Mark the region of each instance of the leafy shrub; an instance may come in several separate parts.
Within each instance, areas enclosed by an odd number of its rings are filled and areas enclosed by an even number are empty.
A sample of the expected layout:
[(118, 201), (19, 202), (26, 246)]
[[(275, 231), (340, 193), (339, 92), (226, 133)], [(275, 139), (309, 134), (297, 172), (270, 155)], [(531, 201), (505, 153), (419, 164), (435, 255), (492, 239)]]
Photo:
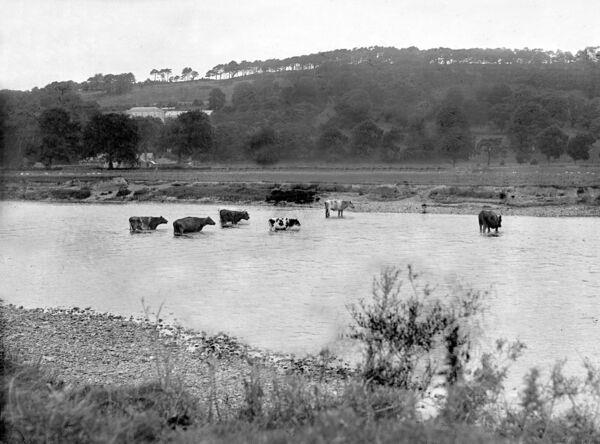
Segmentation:
[(142, 189), (135, 190), (132, 195), (132, 199), (142, 201), (144, 200), (148, 200), (150, 199), (152, 195), (149, 188), (140, 188)]
[(510, 344), (502, 340), (497, 340), (495, 353), (485, 353), (481, 356), (479, 366), (472, 370), (469, 377), (462, 378), (449, 388), (440, 416), (450, 423), (463, 423), (472, 424), (476, 423), (487, 426), (494, 424), (494, 414), (503, 390), (503, 384), (507, 376), (510, 364), (520, 356), (525, 346), (519, 342)]
[(130, 194), (131, 194), (131, 190), (127, 189), (129, 188), (123, 187), (125, 188), (120, 188), (116, 194), (117, 197), (124, 197)]
[(256, 150), (253, 154), (253, 158), (256, 163), (263, 166), (272, 165), (278, 162), (280, 159), (279, 147), (276, 145), (267, 145), (269, 146), (264, 146)]
[(60, 188), (58, 189), (54, 189), (50, 191), (51, 197), (57, 199), (77, 199), (79, 200), (88, 198), (91, 194), (90, 190), (86, 188), (78, 189), (64, 189)]
[(401, 269), (387, 268), (382, 271), (378, 279), (374, 279), (372, 302), (362, 300), (349, 308), (354, 322), (351, 326), (350, 338), (360, 341), (364, 349), (365, 359), (362, 365), (362, 377), (369, 384), (379, 384), (425, 393), (438, 369), (443, 363), (434, 355), (436, 351), (446, 348), (446, 379), (451, 383), (460, 377), (464, 363), (468, 360), (469, 339), (466, 330), (466, 322), (480, 311), (480, 293), (470, 291), (451, 300), (438, 298), (429, 285), (422, 285), (417, 274), (408, 266), (406, 283), (400, 280)]

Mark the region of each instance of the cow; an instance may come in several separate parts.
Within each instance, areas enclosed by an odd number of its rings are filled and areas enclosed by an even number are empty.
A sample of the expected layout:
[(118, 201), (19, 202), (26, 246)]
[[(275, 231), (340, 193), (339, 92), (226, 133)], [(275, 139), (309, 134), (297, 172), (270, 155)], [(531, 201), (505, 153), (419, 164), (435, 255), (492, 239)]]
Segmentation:
[(498, 228), (502, 227), (501, 226), (502, 216), (497, 214), (491, 210), (483, 209), (478, 216), (479, 223), (480, 233), (485, 233), (486, 229), (489, 234), (490, 229), (495, 229), (495, 232), (498, 233)]
[(147, 217), (133, 216), (129, 218), (130, 231), (133, 232), (151, 230), (155, 230), (158, 225), (169, 222), (163, 217)]
[(209, 217), (204, 218), (194, 217), (184, 217), (186, 218), (179, 219), (173, 222), (174, 231), (174, 235), (177, 236), (187, 233), (198, 232), (202, 230), (204, 226), (209, 225), (215, 225), (215, 222)]
[(338, 217), (343, 217), (343, 213), (344, 209), (349, 208), (355, 208), (351, 201), (341, 200), (327, 200), (324, 202), (325, 206), (325, 217), (328, 218), (330, 217), (330, 209), (338, 212)]
[(222, 227), (229, 224), (233, 225), (237, 225), (241, 220), (249, 220), (249, 215), (247, 211), (236, 211), (223, 209), (219, 211), (220, 221)]
[(281, 231), (289, 229), (294, 229), (296, 226), (298, 230), (301, 225), (298, 219), (290, 218), (283, 218), (279, 217), (277, 218), (272, 218), (268, 220), (271, 231)]

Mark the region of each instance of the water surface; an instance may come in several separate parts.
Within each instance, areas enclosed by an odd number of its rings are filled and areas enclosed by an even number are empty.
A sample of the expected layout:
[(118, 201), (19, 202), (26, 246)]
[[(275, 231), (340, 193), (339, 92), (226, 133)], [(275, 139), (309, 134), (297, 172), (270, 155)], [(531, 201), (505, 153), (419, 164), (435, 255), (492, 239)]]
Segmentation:
[[(554, 360), (565, 356), (576, 366), (584, 355), (596, 359), (600, 354), (600, 220), (596, 218), (558, 218), (506, 217), (499, 237), (480, 236), (476, 215), (393, 214), (346, 212), (345, 219), (325, 219), (323, 210), (249, 206), (250, 221), (230, 230), (210, 225), (200, 233), (185, 237), (173, 237), (172, 220), (187, 216), (219, 218), (217, 205), (147, 203), (143, 204), (57, 204), (33, 202), (0, 202), (0, 295), (5, 301), (29, 307), (76, 306), (140, 316), (142, 298), (154, 309), (164, 302), (165, 312), (186, 326), (210, 332), (225, 331), (259, 347), (296, 353), (313, 352), (335, 344), (349, 321), (347, 305), (370, 295), (372, 279), (385, 266), (410, 264), (437, 285), (442, 294), (461, 284), (489, 292), (482, 344), (500, 337), (525, 341), (529, 349), (519, 365), (521, 371), (535, 364), (547, 368)], [(152, 233), (130, 234), (127, 219), (133, 215), (162, 215), (170, 221)], [(270, 233), (266, 219), (276, 216), (298, 217), (303, 225), (299, 232)]]

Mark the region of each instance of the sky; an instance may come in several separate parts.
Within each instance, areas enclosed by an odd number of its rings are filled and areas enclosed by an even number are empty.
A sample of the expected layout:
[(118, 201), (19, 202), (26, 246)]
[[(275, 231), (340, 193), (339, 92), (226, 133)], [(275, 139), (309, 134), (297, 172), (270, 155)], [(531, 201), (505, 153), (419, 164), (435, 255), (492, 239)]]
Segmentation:
[(110, 74), (132, 72), (139, 81), (145, 80), (153, 68), (171, 68), (175, 76), (187, 65), (203, 75), (215, 65), (232, 61), (282, 58), (336, 49), (372, 46), (417, 47), (424, 49), (438, 47), (460, 48), (487, 47), (560, 49), (574, 52), (587, 46), (600, 46), (600, 0), (263, 0), (0, 0), (0, 89), (29, 89), (64, 80), (83, 81), (97, 73)]

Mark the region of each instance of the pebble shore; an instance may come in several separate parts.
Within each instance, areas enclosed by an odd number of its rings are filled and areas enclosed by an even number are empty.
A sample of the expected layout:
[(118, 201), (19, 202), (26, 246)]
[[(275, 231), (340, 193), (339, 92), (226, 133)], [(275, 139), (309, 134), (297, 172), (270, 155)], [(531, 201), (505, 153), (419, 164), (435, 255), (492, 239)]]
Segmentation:
[(302, 358), (252, 348), (225, 334), (210, 335), (176, 326), (78, 308), (64, 309), (26, 309), (9, 304), (0, 306), (0, 314), (2, 321), (2, 344), (5, 355), (30, 364), (39, 364), (56, 378), (68, 384), (81, 385), (89, 384), (132, 385), (154, 382), (165, 376), (166, 367), (170, 368), (172, 381), (204, 402), (211, 392), (219, 399), (226, 399), (229, 405), (239, 404), (243, 397), (243, 381), (256, 370), (266, 382), (296, 374), (329, 385), (340, 383), (353, 372), (348, 365), (340, 361), (326, 360), (310, 356)]

